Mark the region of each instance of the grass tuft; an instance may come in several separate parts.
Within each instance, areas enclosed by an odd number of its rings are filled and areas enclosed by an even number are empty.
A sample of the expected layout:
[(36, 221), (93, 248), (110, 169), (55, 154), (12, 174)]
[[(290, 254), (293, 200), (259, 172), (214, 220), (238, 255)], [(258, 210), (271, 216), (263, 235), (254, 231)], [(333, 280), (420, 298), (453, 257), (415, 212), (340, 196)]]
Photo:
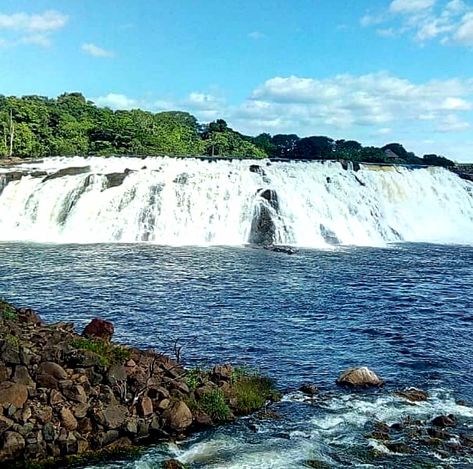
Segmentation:
[(130, 350), (124, 347), (107, 342), (100, 339), (78, 338), (71, 343), (71, 346), (79, 350), (84, 350), (92, 352), (99, 356), (100, 360), (102, 366), (109, 366), (113, 364), (123, 364), (130, 358), (131, 354)]
[(219, 422), (227, 420), (231, 416), (231, 411), (226, 401), (225, 395), (221, 389), (212, 389), (203, 394), (201, 398), (198, 403), (201, 409), (215, 421)]

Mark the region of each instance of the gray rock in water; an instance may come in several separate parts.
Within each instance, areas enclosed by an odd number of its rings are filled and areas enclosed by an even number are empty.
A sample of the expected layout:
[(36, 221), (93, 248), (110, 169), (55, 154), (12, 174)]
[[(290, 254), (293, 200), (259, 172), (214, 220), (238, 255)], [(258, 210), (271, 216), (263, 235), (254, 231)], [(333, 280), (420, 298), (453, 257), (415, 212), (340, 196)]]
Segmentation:
[(86, 166), (82, 167), (74, 167), (64, 168), (50, 175), (45, 177), (43, 180), (43, 182), (50, 180), (67, 176), (73, 176), (87, 173), (91, 171), (91, 167), (89, 166)]
[(268, 189), (258, 191), (257, 196), (259, 196), (255, 209), (251, 226), (249, 241), (251, 244), (262, 245), (273, 245), (276, 240), (276, 226), (273, 217), (278, 215), (279, 209), (279, 200), (276, 191)]

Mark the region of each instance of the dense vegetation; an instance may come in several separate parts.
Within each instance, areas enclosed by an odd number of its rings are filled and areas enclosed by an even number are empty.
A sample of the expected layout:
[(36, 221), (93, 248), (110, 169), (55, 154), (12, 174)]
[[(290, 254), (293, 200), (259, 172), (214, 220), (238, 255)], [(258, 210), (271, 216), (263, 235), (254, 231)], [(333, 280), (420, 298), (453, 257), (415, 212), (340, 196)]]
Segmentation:
[(454, 162), (437, 155), (426, 155), (419, 159), (414, 153), (406, 151), (402, 145), (394, 143), (381, 147), (364, 147), (358, 142), (351, 140), (336, 140), (323, 136), (313, 136), (301, 138), (293, 134), (281, 134), (272, 136), (266, 133), (253, 137), (243, 135), (231, 129), (223, 119), (207, 124), (200, 124), (195, 117), (188, 113), (179, 111), (152, 113), (137, 109), (128, 111), (113, 111), (107, 108), (100, 108), (79, 93), (66, 93), (55, 99), (40, 96), (8, 97), (0, 96), (0, 156), (39, 157), (54, 155), (149, 155), (192, 156), (196, 155), (235, 156), (258, 158), (311, 159), (344, 159), (353, 161), (428, 164), (451, 166)]

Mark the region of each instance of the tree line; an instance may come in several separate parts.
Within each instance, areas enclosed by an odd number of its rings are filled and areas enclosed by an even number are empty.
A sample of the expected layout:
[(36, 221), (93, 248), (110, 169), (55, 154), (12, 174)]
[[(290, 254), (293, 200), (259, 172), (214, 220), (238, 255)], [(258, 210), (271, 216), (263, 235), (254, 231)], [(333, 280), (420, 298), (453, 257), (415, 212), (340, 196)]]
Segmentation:
[(421, 159), (398, 143), (392, 143), (382, 147), (364, 146), (353, 140), (335, 140), (325, 136), (313, 136), (301, 138), (294, 134), (273, 134), (263, 133), (255, 137), (244, 135), (230, 128), (222, 118), (207, 124), (200, 124), (195, 117), (187, 112), (173, 111), (154, 113), (137, 109), (114, 111), (108, 108), (99, 108), (80, 93), (65, 93), (54, 99), (40, 96), (6, 97), (0, 95), (0, 157), (32, 157), (86, 155), (108, 156), (113, 155), (226, 156), (260, 158), (303, 159), (340, 159), (361, 162), (380, 162), (441, 165), (452, 166), (454, 162), (438, 155), (424, 155)]

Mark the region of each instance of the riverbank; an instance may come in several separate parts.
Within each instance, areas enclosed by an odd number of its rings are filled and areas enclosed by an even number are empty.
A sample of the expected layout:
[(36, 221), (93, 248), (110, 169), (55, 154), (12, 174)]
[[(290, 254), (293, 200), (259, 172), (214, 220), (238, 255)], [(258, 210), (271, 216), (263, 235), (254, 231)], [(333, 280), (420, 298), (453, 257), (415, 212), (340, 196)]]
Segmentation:
[(227, 365), (217, 366), (207, 371), (197, 369), (187, 370), (179, 362), (179, 349), (174, 359), (154, 351), (127, 347), (111, 342), (114, 329), (110, 322), (95, 319), (85, 328), (82, 336), (76, 333), (72, 324), (61, 322), (47, 326), (32, 309), (20, 309), (0, 300), (0, 402), (3, 412), (0, 416), (0, 464), (5, 468), (7, 464), (24, 465), (32, 463), (47, 463), (66, 462), (79, 457), (84, 459), (125, 450), (152, 442), (182, 438), (198, 430), (234, 420), (237, 416), (249, 414), (264, 407), (266, 403), (278, 399), (278, 394), (270, 380), (253, 373)]

